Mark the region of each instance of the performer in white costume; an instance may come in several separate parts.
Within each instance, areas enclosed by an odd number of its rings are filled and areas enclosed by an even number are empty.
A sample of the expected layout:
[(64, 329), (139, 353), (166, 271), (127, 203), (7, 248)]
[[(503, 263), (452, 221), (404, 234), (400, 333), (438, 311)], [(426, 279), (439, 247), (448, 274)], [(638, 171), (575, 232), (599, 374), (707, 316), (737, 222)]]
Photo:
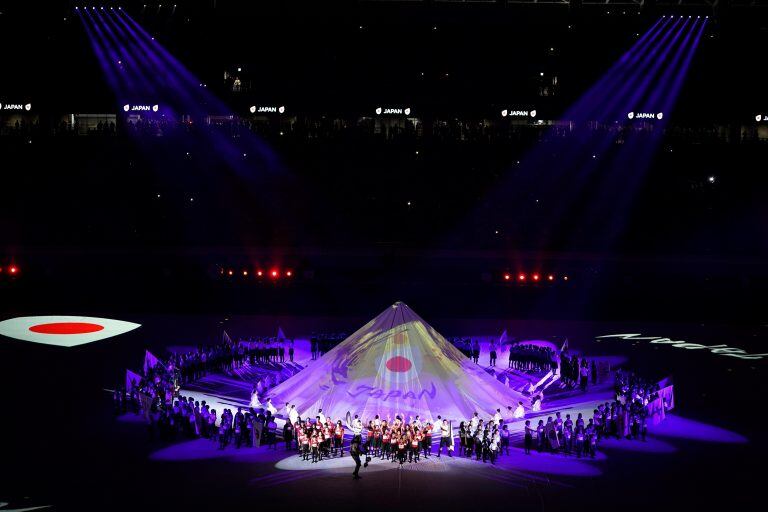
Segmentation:
[(498, 408), (493, 416), (493, 421), (494, 421), (496, 425), (500, 426), (503, 422), (503, 418), (499, 409)]
[(353, 433), (353, 435), (361, 435), (363, 428), (363, 424), (361, 419), (356, 414), (352, 420), (351, 414), (347, 411), (346, 420), (346, 425)]
[(515, 410), (514, 409), (513, 417), (516, 419), (521, 419), (525, 417), (525, 412), (524, 407), (522, 401), (519, 401), (517, 406)]
[(472, 432), (476, 431), (479, 424), (480, 419), (477, 412), (476, 411), (470, 421), (470, 427), (472, 431)]
[(543, 393), (539, 392), (539, 394), (535, 396), (532, 400), (532, 410), (533, 412), (537, 412), (541, 410), (541, 407), (543, 399)]
[(286, 413), (291, 423), (295, 425), (298, 420), (299, 414), (295, 406), (296, 405), (290, 405), (286, 402)]
[(251, 398), (249, 406), (253, 409), (258, 409), (262, 407), (262, 405), (259, 399), (258, 394), (258, 389), (254, 388), (251, 395)]
[(267, 399), (266, 406), (266, 410), (271, 413), (272, 417), (273, 416), (277, 413), (277, 411), (276, 407), (272, 404), (271, 399)]

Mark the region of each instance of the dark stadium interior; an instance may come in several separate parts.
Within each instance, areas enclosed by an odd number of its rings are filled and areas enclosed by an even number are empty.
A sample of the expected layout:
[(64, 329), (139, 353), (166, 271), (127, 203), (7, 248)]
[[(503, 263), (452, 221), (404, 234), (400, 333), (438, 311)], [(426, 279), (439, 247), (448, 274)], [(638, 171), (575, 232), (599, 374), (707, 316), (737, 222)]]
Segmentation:
[[(57, 510), (189, 510), (262, 505), (272, 507), (327, 506), (343, 509), (504, 507), (543, 510), (594, 508), (599, 500), (629, 509), (704, 507), (716, 502), (758, 507), (763, 479), (765, 364), (664, 347), (595, 344), (594, 336), (611, 332), (634, 332), (736, 346), (756, 354), (765, 350), (768, 279), (768, 124), (754, 116), (768, 113), (764, 68), (768, 47), (768, 3), (763, 0), (586, 2), (383, 0), (337, 2), (192, 0), (163, 5), (128, 0), (92, 4), (124, 9), (234, 113), (210, 111), (207, 117), (131, 123), (122, 103), (164, 104), (165, 97), (122, 98), (112, 89), (75, 8), (85, 3), (8, 1), (0, 5), (0, 271), (0, 318), (85, 314), (136, 321), (145, 327), (112, 340), (67, 349), (0, 339), (1, 472), (0, 503), (54, 504)], [(530, 337), (569, 334), (575, 347), (630, 357), (636, 368), (661, 377), (674, 371), (678, 404), (686, 416), (740, 433), (749, 445), (683, 444), (662, 465), (652, 453), (622, 453), (593, 478), (562, 478), (563, 486), (531, 484), (519, 493), (479, 474), (449, 475), (437, 486), (429, 472), (411, 473), (411, 486), (381, 484), (383, 503), (370, 503), (372, 492), (327, 475), (254, 488), (244, 461), (196, 460), (188, 465), (150, 460), (162, 447), (138, 424), (113, 422), (108, 393), (127, 365), (139, 368), (141, 351), (220, 338), (222, 326), (244, 335), (261, 335), (281, 321), (307, 337), (310, 331), (351, 332), (393, 301), (404, 300), (447, 337), (494, 330), (505, 318)], [(651, 139), (653, 128), (593, 122), (590, 133), (620, 134), (595, 160), (589, 179), (567, 172), (573, 139), (564, 115), (658, 18), (670, 15), (709, 19), (673, 111), (667, 112), (658, 144), (638, 153), (649, 162), (644, 175), (625, 180), (617, 163), (626, 147)], [(378, 116), (377, 106), (410, 107), (408, 118)], [(285, 106), (279, 115), (248, 112), (258, 105)], [(521, 121), (507, 117), (507, 107), (537, 112)], [(7, 103), (32, 104), (25, 113), (2, 110)]]

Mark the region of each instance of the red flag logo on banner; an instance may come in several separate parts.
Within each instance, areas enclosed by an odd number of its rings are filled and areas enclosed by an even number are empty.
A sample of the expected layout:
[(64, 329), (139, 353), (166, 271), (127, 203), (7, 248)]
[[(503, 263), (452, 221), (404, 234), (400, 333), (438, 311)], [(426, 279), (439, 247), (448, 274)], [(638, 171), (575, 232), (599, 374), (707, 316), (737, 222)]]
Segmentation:
[(66, 347), (72, 347), (116, 336), (140, 327), (140, 324), (117, 320), (93, 317), (73, 316), (31, 316), (29, 317), (19, 317), (6, 320), (0, 322), (0, 335), (2, 335), (20, 340)]

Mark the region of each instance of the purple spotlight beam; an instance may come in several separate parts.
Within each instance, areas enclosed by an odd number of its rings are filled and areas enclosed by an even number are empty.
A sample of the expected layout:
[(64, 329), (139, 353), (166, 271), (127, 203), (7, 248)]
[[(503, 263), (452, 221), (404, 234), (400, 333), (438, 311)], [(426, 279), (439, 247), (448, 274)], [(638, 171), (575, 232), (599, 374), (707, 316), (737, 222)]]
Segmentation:
[[(664, 127), (669, 119), (669, 113), (679, 95), (693, 57), (697, 49), (706, 24), (705, 20), (693, 24), (670, 64), (672, 79), (663, 79), (657, 86), (652, 97), (654, 101), (647, 103), (648, 107), (666, 113), (663, 119), (655, 121), (651, 131), (642, 131), (631, 135), (614, 161), (613, 167), (623, 172), (610, 177), (601, 186), (601, 201), (594, 203), (594, 208), (590, 217), (584, 222), (593, 226), (596, 219), (608, 220), (603, 240), (606, 245), (614, 243), (621, 234), (635, 195), (661, 142)], [(656, 101), (660, 98), (665, 98), (660, 107)], [(683, 66), (677, 65), (682, 58)]]

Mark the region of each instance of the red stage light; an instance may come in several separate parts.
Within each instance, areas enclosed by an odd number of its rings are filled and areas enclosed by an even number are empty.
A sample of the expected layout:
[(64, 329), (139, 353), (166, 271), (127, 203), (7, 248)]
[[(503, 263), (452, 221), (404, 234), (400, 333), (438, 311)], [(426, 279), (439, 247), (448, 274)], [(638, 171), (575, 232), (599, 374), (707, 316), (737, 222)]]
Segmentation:
[(523, 273), (522, 273), (518, 275), (518, 280), (520, 281), (524, 281), (526, 278), (525, 274)]
[(292, 275), (292, 271), (287, 271), (286, 274), (287, 277), (291, 277)]
[(279, 276), (279, 272), (276, 270), (272, 270), (270, 273), (271, 277), (276, 278)]
[(548, 279), (549, 281), (553, 281), (554, 279), (554, 275), (550, 274), (549, 276), (548, 274)]
[(263, 276), (263, 271), (259, 270), (257, 272), (257, 276), (259, 277)]
[(567, 275), (562, 278), (566, 281), (568, 281), (568, 279), (569, 279)]
[(10, 274), (14, 274), (18, 273), (19, 268), (14, 265), (13, 265), (8, 268)]
[(228, 275), (231, 276), (233, 275), (233, 270), (229, 269), (231, 270), (228, 270)]
[(509, 273), (505, 273), (503, 277), (505, 281), (506, 279), (507, 281), (511, 279), (511, 275)]
[(243, 271), (243, 276), (247, 276), (248, 275), (248, 271), (246, 270)]
[(532, 277), (534, 281), (538, 281), (540, 278), (539, 274), (533, 274)]

